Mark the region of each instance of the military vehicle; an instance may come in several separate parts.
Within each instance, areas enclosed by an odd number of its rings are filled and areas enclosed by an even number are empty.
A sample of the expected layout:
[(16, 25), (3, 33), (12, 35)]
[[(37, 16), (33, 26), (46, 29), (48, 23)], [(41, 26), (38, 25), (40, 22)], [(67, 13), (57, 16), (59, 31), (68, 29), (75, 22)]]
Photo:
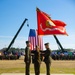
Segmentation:
[[(28, 19), (26, 18), (25, 19), (18, 30), (14, 37), (7, 48), (2, 51), (0, 51), (0, 58), (1, 60), (6, 59), (13, 59), (11, 60), (16, 59), (14, 60), (19, 59), (20, 56), (16, 53), (17, 54), (12, 54), (10, 53), (10, 49), (15, 40), (23, 27), (27, 20), (28, 22)], [(27, 23), (27, 25), (28, 25), (28, 24)]]

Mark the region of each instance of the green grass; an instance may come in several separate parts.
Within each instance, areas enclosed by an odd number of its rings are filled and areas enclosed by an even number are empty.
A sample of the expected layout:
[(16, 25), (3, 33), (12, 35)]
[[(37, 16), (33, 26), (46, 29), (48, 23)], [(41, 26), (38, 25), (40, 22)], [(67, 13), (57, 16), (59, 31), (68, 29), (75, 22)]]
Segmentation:
[(0, 74), (3, 73), (23, 73), (24, 72), (24, 68), (6, 68), (4, 69), (0, 69)]
[[(75, 68), (51, 68), (51, 73), (53, 73), (58, 74), (56, 73), (63, 74), (75, 74)], [(3, 68), (5, 69), (0, 69), (0, 74), (3, 73), (25, 73), (25, 68)], [(41, 73), (45, 73), (46, 71), (46, 69), (45, 68), (41, 68), (40, 72), (41, 70)], [(30, 71), (32, 73), (34, 73), (34, 68), (31, 68)]]
[[(5, 60), (1, 60), (3, 61), (0, 61), (0, 74), (3, 73), (25, 73), (25, 65), (23, 61), (24, 60), (18, 60), (14, 61), (10, 60), (9, 61)], [(58, 74), (56, 73), (63, 74), (75, 74), (75, 61), (52, 61), (51, 68), (51, 73), (55, 73)], [(46, 67), (44, 63), (41, 64), (40, 72), (42, 73), (46, 73)], [(33, 73), (34, 73), (34, 66), (32, 63), (30, 67), (30, 72)]]
[[(61, 68), (51, 68), (51, 73), (55, 73), (64, 74), (75, 74), (75, 68), (71, 69), (67, 68), (59, 69)], [(25, 69), (23, 68), (10, 68), (6, 69), (0, 69), (0, 74), (3, 73), (24, 73), (25, 71)], [(30, 72), (31, 70), (31, 73), (34, 73), (34, 68), (31, 68)], [(45, 73), (45, 69), (41, 69), (41, 73)]]
[(51, 73), (52, 73), (59, 74), (57, 73), (62, 74), (75, 74), (75, 68), (51, 68)]

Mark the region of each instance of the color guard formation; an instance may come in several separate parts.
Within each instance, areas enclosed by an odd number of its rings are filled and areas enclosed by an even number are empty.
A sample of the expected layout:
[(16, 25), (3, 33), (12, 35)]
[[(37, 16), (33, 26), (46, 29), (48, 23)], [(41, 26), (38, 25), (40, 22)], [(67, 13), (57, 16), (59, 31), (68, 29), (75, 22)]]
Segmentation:
[(49, 47), (49, 43), (45, 43), (44, 45), (45, 45), (46, 50), (42, 51), (44, 50), (40, 50), (39, 46), (37, 46), (36, 45), (35, 50), (31, 51), (30, 48), (30, 42), (28, 41), (26, 41), (25, 55), (25, 59), (24, 59), (26, 67), (25, 65), (25, 71), (26, 75), (30, 75), (30, 69), (31, 57), (32, 55), (32, 61), (34, 65), (34, 67), (35, 75), (40, 75), (40, 69), (41, 61), (44, 61), (46, 65), (46, 75), (50, 75), (50, 71), (51, 59), (50, 60), (51, 51)]

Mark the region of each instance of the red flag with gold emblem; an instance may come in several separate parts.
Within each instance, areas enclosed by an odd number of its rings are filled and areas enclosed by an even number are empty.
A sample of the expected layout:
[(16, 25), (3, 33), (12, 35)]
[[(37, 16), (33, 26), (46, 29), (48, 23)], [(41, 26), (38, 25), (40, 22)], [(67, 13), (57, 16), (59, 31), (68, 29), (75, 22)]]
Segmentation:
[(49, 16), (49, 15), (44, 12), (41, 11), (37, 8), (36, 12), (37, 10), (37, 21), (38, 25), (37, 23), (38, 29), (38, 35), (51, 35), (58, 34), (67, 35), (65, 27), (67, 25), (63, 22), (58, 20), (52, 20)]

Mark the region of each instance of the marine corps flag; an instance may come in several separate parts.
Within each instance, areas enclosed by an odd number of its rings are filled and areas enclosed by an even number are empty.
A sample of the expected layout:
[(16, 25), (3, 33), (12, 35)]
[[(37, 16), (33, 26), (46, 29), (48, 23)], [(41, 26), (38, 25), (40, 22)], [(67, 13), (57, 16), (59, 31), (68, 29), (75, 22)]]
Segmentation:
[(58, 34), (67, 35), (65, 28), (66, 24), (64, 22), (57, 20), (52, 20), (49, 15), (42, 11), (37, 8), (36, 10), (37, 12), (37, 19), (38, 31), (38, 35), (52, 35), (56, 34), (54, 35)]

